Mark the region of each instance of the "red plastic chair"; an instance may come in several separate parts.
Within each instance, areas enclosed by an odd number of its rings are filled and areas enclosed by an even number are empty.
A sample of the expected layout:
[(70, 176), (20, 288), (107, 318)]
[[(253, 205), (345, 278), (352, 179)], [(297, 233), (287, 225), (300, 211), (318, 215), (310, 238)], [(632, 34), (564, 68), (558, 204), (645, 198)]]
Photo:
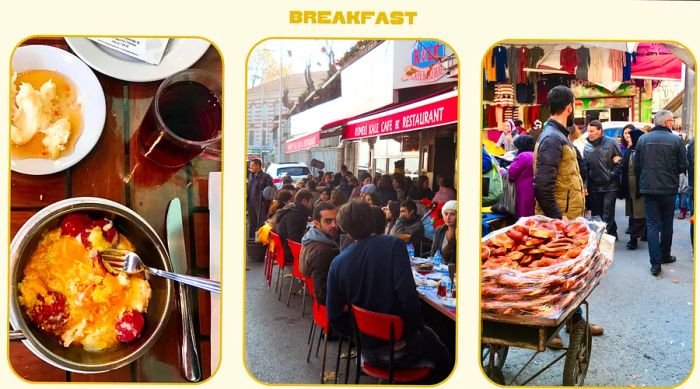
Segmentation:
[(306, 294), (306, 290), (307, 290), (304, 276), (299, 270), (299, 266), (300, 254), (303, 246), (299, 243), (288, 239), (287, 242), (289, 246), (293, 256), (292, 275), (292, 279), (290, 282), (290, 286), (288, 294), (287, 303), (288, 308), (290, 303), (294, 281), (295, 279), (300, 281), (303, 290), (302, 305), (302, 318), (305, 314)]
[[(330, 330), (326, 307), (325, 305), (320, 304), (316, 301), (313, 280), (308, 276), (305, 280), (306, 287), (312, 297), (313, 305), (313, 318), (311, 322), (311, 327), (308, 342), (309, 346), (306, 361), (309, 362), (312, 349), (314, 344), (313, 340), (317, 328), (320, 328), (322, 331), (321, 335), (324, 343), (322, 358), (322, 363), (320, 377), (320, 383), (324, 384), (324, 378), (326, 359), (328, 341), (328, 337)], [(318, 354), (321, 338), (320, 336), (316, 351), (316, 355), (318, 358)]]
[(281, 241), (280, 237), (273, 231), (270, 232), (271, 239), (270, 243), (267, 248), (265, 259), (265, 269), (264, 274), (268, 291), (271, 287), (271, 282), (273, 270), (273, 267), (276, 261), (279, 250), (283, 249), (278, 245)]
[[(321, 383), (324, 383), (324, 377), (328, 336), (330, 328), (325, 304), (318, 304), (315, 297), (315, 293), (313, 281), (310, 277), (306, 277), (304, 281), (309, 294), (312, 298), (313, 304), (313, 316), (309, 336), (307, 342), (309, 346), (307, 357), (307, 362), (309, 362), (310, 356), (313, 346), (313, 337), (317, 326), (323, 330), (322, 336), (324, 336), (324, 349), (321, 373)], [(349, 338), (339, 335), (339, 342), (338, 351), (336, 359), (336, 373), (334, 381), (337, 384), (340, 360), (342, 352), (343, 338), (348, 339), (348, 344), (347, 361), (345, 371), (345, 383), (348, 383), (349, 362), (350, 362), (352, 350), (352, 345)], [(317, 346), (316, 354), (317, 358), (321, 339), (319, 336), (319, 342)]]
[[(394, 361), (394, 345), (396, 341), (401, 339), (403, 334), (403, 320), (398, 316), (374, 312), (352, 305), (352, 312), (355, 324), (356, 332), (356, 341), (358, 346), (358, 350), (361, 350), (360, 338), (359, 334), (361, 334), (389, 342), (390, 358), (389, 367), (385, 368), (369, 364), (368, 362), (358, 360), (355, 384), (359, 383), (360, 371), (361, 366), (362, 372), (374, 378), (387, 381), (391, 384), (395, 382), (405, 383), (418, 381), (425, 378), (432, 372), (431, 368), (426, 367), (406, 369), (395, 369), (393, 365)], [(360, 356), (362, 351), (357, 351)]]
[(273, 231), (271, 231), (271, 235), (274, 243), (275, 259), (274, 263), (278, 266), (278, 270), (276, 280), (276, 285), (275, 292), (279, 291), (278, 300), (281, 299), (280, 275), (284, 273), (284, 269), (287, 264), (286, 260), (285, 262), (284, 248), (281, 237)]

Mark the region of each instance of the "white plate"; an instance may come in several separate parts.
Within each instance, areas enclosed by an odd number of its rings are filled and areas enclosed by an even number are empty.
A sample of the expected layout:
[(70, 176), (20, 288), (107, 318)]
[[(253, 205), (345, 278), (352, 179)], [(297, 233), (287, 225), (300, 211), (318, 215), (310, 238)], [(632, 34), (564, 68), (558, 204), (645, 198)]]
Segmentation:
[(97, 71), (120, 80), (136, 82), (147, 82), (161, 80), (179, 71), (187, 69), (203, 56), (211, 44), (203, 39), (185, 38), (173, 38), (169, 41), (165, 52), (159, 65), (150, 64), (128, 56), (94, 42), (86, 38), (64, 38), (76, 55)]
[(35, 45), (30, 45), (17, 48), (12, 58), (12, 70), (19, 73), (31, 70), (51, 70), (59, 73), (71, 80), (78, 90), (77, 99), (81, 105), (83, 130), (72, 152), (66, 154), (55, 160), (39, 158), (11, 158), (11, 169), (17, 172), (32, 175), (43, 175), (56, 173), (72, 166), (78, 162), (90, 152), (100, 138), (104, 126), (106, 115), (106, 108), (105, 97), (101, 86), (96, 76), (88, 66), (75, 56), (64, 50), (49, 46)]
[(425, 277), (432, 280), (436, 281), (440, 281), (444, 276), (444, 274), (439, 272), (432, 272), (434, 273), (427, 274)]
[(441, 304), (447, 308), (450, 309), (456, 309), (456, 298), (439, 298)]

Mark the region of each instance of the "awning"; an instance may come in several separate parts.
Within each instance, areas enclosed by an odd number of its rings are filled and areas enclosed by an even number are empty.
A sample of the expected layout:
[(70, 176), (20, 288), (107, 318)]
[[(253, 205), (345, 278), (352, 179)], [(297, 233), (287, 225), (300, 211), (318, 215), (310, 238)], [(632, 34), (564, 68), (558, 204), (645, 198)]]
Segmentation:
[(650, 44), (639, 44), (636, 61), (632, 63), (632, 78), (641, 79), (682, 80), (682, 61), (666, 47), (662, 44), (658, 43)]
[(320, 130), (316, 130), (309, 133), (301, 135), (291, 139), (287, 140), (285, 144), (285, 149), (286, 153), (291, 153), (306, 150), (319, 145), (320, 143)]
[[(457, 90), (448, 92), (421, 99), (381, 112), (349, 120), (345, 125), (342, 132), (342, 139), (346, 140), (400, 133), (449, 124), (457, 122), (458, 112), (458, 99)], [(338, 125), (340, 123), (336, 122), (332, 124)], [(324, 128), (328, 128), (327, 124)]]

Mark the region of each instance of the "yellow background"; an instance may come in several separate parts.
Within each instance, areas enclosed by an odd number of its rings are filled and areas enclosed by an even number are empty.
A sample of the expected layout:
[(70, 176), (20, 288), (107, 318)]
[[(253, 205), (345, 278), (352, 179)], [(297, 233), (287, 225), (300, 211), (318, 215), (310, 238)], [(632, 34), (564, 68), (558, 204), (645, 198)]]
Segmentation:
[[(685, 44), (696, 56), (700, 51), (700, 2), (640, 1), (487, 1), (445, 0), (441, 1), (385, 0), (286, 1), (282, 0), (240, 1), (123, 0), (15, 1), (9, 0), (0, 7), (0, 70), (0, 106), (9, 108), (9, 56), (17, 42), (30, 35), (170, 35), (203, 36), (213, 41), (221, 50), (225, 65), (225, 137), (223, 249), (224, 285), (222, 364), (215, 376), (204, 386), (246, 388), (263, 387), (249, 376), (244, 366), (243, 342), (244, 260), (244, 179), (241, 161), (244, 157), (246, 62), (247, 53), (260, 40), (271, 37), (438, 38), (453, 46), (460, 60), (460, 164), (462, 176), (459, 180), (460, 212), (459, 247), (460, 277), (458, 366), (444, 388), (496, 387), (484, 378), (479, 367), (478, 334), (479, 206), (478, 179), (480, 129), (481, 62), (483, 54), (496, 41), (507, 39), (599, 40), (604, 39), (641, 40), (672, 40)], [(291, 9), (331, 10), (418, 11), (413, 25), (318, 25), (288, 24)], [(0, 382), (11, 387), (29, 386), (14, 376), (7, 365), (5, 341), (0, 341)], [(5, 162), (0, 181), (0, 195), (7, 205), (9, 165), (7, 142), (0, 142), (0, 150)], [(0, 329), (5, 332), (7, 287), (0, 287)], [(8, 237), (8, 207), (0, 207), (0, 236)], [(692, 374), (682, 387), (698, 387), (698, 374)], [(8, 123), (9, 109), (1, 108), (0, 123)], [(7, 285), (6, 263), (0, 267), (0, 280)], [(593, 354), (621, 352), (617, 350), (602, 350), (594, 348)]]

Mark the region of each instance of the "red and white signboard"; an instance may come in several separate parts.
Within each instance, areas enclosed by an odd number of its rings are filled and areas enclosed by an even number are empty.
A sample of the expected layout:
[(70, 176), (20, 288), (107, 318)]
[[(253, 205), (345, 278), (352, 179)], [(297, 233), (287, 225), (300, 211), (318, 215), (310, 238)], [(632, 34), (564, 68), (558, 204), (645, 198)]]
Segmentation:
[(300, 151), (312, 148), (320, 144), (320, 130), (311, 133), (294, 138), (286, 141), (285, 146), (286, 153), (291, 153)]
[(457, 122), (458, 112), (458, 100), (457, 91), (452, 91), (387, 111), (354, 120), (348, 122), (343, 130), (342, 139), (357, 139), (418, 130)]

